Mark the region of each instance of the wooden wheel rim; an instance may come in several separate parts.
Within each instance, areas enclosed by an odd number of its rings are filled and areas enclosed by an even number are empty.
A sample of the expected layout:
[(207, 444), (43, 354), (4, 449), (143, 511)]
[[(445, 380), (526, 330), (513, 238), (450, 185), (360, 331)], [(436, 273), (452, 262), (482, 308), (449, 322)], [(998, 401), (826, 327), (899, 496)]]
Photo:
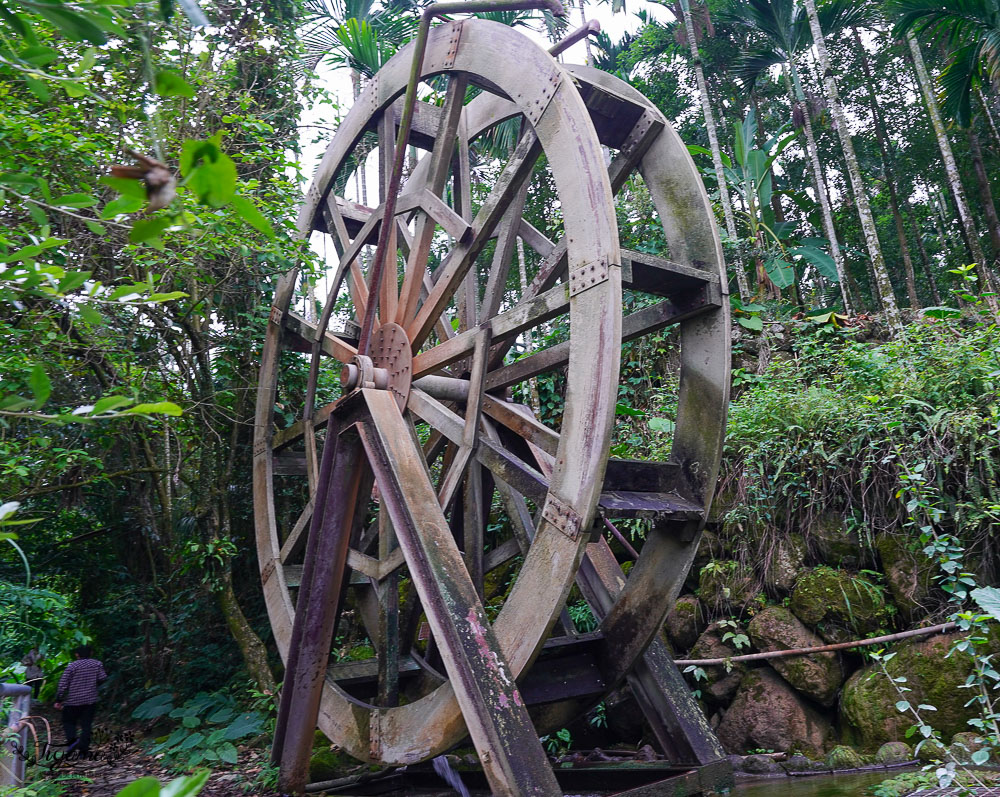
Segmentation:
[[(607, 275), (569, 298), (570, 347), (564, 420), (548, 494), (553, 503), (576, 514), (583, 529), (589, 524), (603, 479), (617, 392), (621, 329), (620, 251), (610, 183), (590, 116), (570, 78), (550, 56), (510, 28), (478, 19), (438, 26), (430, 34), (423, 78), (444, 72), (468, 73), (475, 81), (511, 98), (519, 111), (529, 119), (547, 157), (562, 204), (570, 273), (601, 263)], [(426, 759), (457, 743), (467, 731), (450, 683), (412, 703), (393, 708), (373, 708), (355, 701), (328, 678), (320, 706), (319, 729), (357, 759), (400, 765)], [(569, 590), (586, 540), (579, 527), (568, 534), (546, 519), (541, 521), (516, 583), (493, 627), (503, 655), (516, 678), (525, 671), (538, 651)], [(266, 603), (279, 652), (287, 660), (294, 608), (282, 568), (274, 507), (272, 430), (282, 319), (288, 308), (295, 280), (294, 271), (277, 289), (263, 355), (255, 432), (255, 511), (259, 560)], [(384, 111), (403, 93), (412, 56), (408, 45), (383, 68), (354, 105), (328, 149), (308, 191), (299, 219), (299, 235), (308, 238), (332, 181), (371, 118)], [(509, 53), (519, 53), (516, 65), (507, 60)], [(586, 335), (572, 333), (585, 327)]]

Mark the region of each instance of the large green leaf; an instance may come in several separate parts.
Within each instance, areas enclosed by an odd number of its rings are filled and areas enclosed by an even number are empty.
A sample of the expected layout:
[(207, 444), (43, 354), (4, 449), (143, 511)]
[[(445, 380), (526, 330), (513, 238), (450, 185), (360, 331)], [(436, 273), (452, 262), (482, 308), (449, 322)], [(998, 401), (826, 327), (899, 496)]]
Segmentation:
[(254, 713), (244, 713), (239, 716), (226, 728), (225, 739), (230, 741), (242, 738), (249, 735), (260, 733), (264, 727), (264, 719), (260, 714)]
[(774, 256), (765, 261), (765, 270), (768, 276), (775, 285), (781, 289), (787, 288), (793, 284), (795, 277), (795, 273), (794, 266), (778, 256)]
[(154, 83), (155, 91), (159, 96), (166, 97), (177, 96), (187, 98), (193, 98), (195, 95), (195, 89), (178, 73), (170, 70), (166, 70), (156, 74)]
[(800, 257), (814, 265), (822, 276), (833, 283), (839, 283), (839, 276), (837, 272), (836, 263), (830, 255), (812, 245), (801, 245), (801, 246), (790, 249), (789, 252)]
[(158, 797), (160, 794), (160, 783), (155, 777), (143, 777), (129, 784), (117, 793), (117, 797)]
[(986, 587), (980, 587), (971, 591), (970, 595), (983, 611), (995, 620), (1000, 621), (1000, 589), (994, 587), (988, 586)]
[(135, 708), (132, 713), (132, 717), (138, 719), (155, 719), (170, 713), (173, 709), (173, 695), (168, 693), (157, 695), (145, 701)]
[(269, 221), (260, 212), (251, 200), (239, 195), (234, 195), (231, 200), (231, 204), (238, 214), (253, 227), (263, 233), (269, 238), (274, 238), (274, 231)]
[(44, 368), (41, 364), (35, 364), (29, 373), (28, 380), (29, 386), (35, 398), (35, 408), (38, 409), (47, 401), (52, 391), (52, 387), (51, 382)]

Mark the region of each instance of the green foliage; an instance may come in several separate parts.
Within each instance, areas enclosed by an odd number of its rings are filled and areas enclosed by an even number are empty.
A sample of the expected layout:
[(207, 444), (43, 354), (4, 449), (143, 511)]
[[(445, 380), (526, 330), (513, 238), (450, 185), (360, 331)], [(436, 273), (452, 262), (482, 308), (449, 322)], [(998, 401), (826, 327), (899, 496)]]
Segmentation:
[(265, 730), (266, 716), (255, 711), (242, 712), (233, 699), (221, 693), (209, 693), (201, 692), (178, 707), (174, 706), (173, 695), (161, 694), (150, 698), (133, 710), (132, 715), (135, 719), (155, 720), (166, 716), (181, 723), (172, 733), (160, 739), (148, 749), (152, 755), (163, 755), (165, 761), (181, 769), (190, 769), (204, 762), (237, 763), (238, 753), (234, 742), (259, 734)]
[(572, 743), (572, 735), (570, 730), (566, 728), (562, 728), (554, 733), (540, 737), (540, 741), (548, 752), (550, 756), (557, 757), (565, 754), (570, 750)]
[(117, 793), (116, 797), (194, 797), (202, 791), (211, 773), (207, 770), (202, 770), (191, 775), (176, 778), (164, 786), (156, 778), (150, 777), (141, 778), (131, 783)]
[(793, 358), (773, 362), (760, 378), (747, 385), (731, 408), (721, 493), (738, 484), (743, 500), (728, 513), (727, 523), (786, 532), (807, 524), (807, 519), (825, 513), (862, 517), (880, 528), (900, 527), (906, 520), (908, 486), (922, 480), (936, 485), (950, 517), (929, 515), (971, 544), (984, 538), (996, 516), (992, 507), (1000, 503), (996, 472), (998, 411), (994, 401), (1000, 340), (994, 327), (964, 327), (943, 321), (908, 327), (899, 339), (879, 344), (854, 342), (849, 334), (830, 329), (799, 328)]

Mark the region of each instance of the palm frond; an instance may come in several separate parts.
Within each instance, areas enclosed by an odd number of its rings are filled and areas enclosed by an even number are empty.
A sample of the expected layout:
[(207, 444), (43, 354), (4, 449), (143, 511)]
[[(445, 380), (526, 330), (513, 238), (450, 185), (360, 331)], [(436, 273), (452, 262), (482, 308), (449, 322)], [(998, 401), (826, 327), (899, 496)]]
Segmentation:
[(827, 35), (853, 27), (867, 27), (873, 24), (877, 18), (877, 7), (862, 0), (830, 0), (817, 9), (817, 15), (822, 31)]
[(741, 54), (733, 64), (733, 72), (748, 86), (754, 83), (773, 66), (784, 62), (786, 58), (784, 54), (772, 49), (767, 50), (759, 50)]
[(942, 112), (948, 117), (953, 118), (963, 129), (972, 123), (972, 95), (975, 88), (981, 84), (981, 65), (980, 58), (982, 46), (979, 42), (959, 48), (952, 55), (951, 61), (939, 77), (940, 90), (939, 100)]

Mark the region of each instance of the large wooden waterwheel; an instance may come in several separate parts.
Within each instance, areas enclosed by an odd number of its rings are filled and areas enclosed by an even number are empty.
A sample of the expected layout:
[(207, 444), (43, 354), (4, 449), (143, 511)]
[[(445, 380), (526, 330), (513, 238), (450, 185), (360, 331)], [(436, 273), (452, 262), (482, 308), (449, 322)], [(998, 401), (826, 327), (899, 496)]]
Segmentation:
[[(384, 219), (413, 46), (404, 48), (372, 79), (336, 132), (309, 189), (299, 217), (299, 233), (327, 235), (340, 260), (315, 322), (295, 306), (296, 270), (277, 284), (263, 355), (255, 432), (254, 484), (258, 550), (267, 608), (287, 673), (275, 746), (288, 788), (301, 788), (315, 724), (335, 743), (360, 760), (399, 766), (433, 757), (471, 736), (495, 793), (555, 793), (558, 789), (536, 736), (569, 721), (627, 679), (668, 754), (701, 765), (722, 755), (657, 635), (691, 565), (719, 464), (728, 393), (729, 346), (725, 272), (712, 212), (699, 177), (682, 143), (651, 103), (624, 82), (592, 68), (562, 65), (516, 30), (474, 18), (431, 27), (420, 74), (424, 98), (414, 106), (407, 173), (395, 195), (391, 225)], [(608, 459), (616, 406), (621, 343), (680, 324), (681, 362), (676, 424), (668, 462)], [(649, 192), (669, 259), (620, 249), (614, 195), (639, 183)], [(650, 530), (627, 580), (600, 530), (616, 518), (648, 518)], [(375, 157), (380, 165), (377, 208), (343, 200), (344, 187)], [(532, 191), (554, 191), (562, 222), (547, 234), (524, 217)], [(545, 385), (560, 392), (561, 408), (542, 423), (526, 405), (530, 380), (553, 374)], [(579, 634), (563, 608), (574, 580), (601, 624), (595, 632)], [(494, 143), (501, 122), (516, 132), (516, 146), (501, 158)], [(371, 654), (362, 660), (332, 661), (345, 639)], [(372, 253), (382, 236), (385, 278), (373, 280)], [(378, 296), (369, 344), (359, 351), (365, 315)], [(310, 377), (304, 386), (290, 360), (309, 357)], [(622, 316), (622, 288), (640, 297)]]

